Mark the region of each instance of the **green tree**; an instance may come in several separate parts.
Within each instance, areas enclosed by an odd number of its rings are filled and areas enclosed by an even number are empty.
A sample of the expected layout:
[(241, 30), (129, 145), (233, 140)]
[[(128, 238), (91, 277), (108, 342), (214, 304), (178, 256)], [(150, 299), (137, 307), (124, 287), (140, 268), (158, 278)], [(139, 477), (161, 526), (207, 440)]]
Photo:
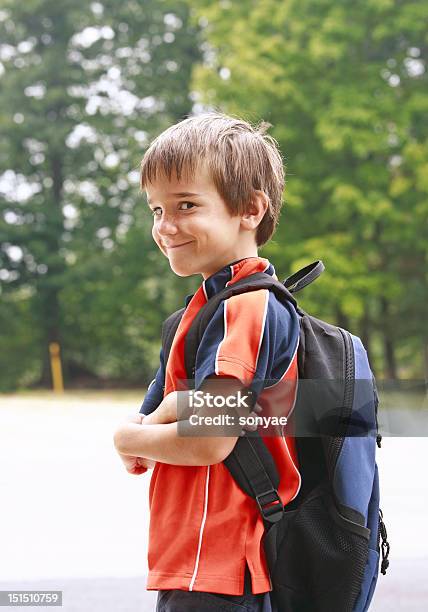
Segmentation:
[[(135, 296), (117, 295), (123, 278), (127, 278), (127, 290), (151, 276), (151, 254), (154, 248), (144, 239), (145, 249), (139, 252), (139, 266), (129, 266), (126, 242), (142, 197), (138, 191), (138, 164), (151, 137), (192, 110), (189, 87), (192, 64), (198, 59), (195, 29), (189, 23), (189, 6), (183, 1), (84, 2), (80, 0), (32, 0), (22, 3), (3, 0), (0, 10), (0, 131), (0, 258), (1, 318), (22, 321), (25, 312), (28, 319), (19, 326), (18, 337), (10, 335), (11, 325), (5, 325), (0, 333), (3, 346), (12, 351), (27, 346), (26, 355), (0, 380), (4, 389), (28, 383), (31, 369), (33, 382), (49, 385), (48, 343), (58, 340), (63, 348), (66, 375), (81, 370), (101, 375), (115, 370), (105, 363), (120, 362), (119, 356), (132, 352), (134, 366), (130, 376), (134, 379), (153, 367), (153, 359), (135, 340), (134, 330), (124, 334), (123, 329), (132, 329), (128, 300), (136, 306)], [(150, 299), (141, 303), (140, 319), (148, 316)], [(143, 224), (142, 232), (150, 234), (148, 214)], [(117, 376), (129, 371), (125, 366), (117, 369)], [(7, 349), (1, 358), (8, 361)], [(138, 350), (140, 363), (136, 365)]]
[(427, 167), (428, 105), (426, 64), (427, 40), (426, 6), (422, 1), (367, 0), (359, 3), (310, 0), (288, 0), (284, 2), (244, 0), (240, 2), (202, 2), (196, 18), (203, 21), (205, 59), (195, 72), (194, 86), (202, 103), (254, 120), (265, 119), (273, 124), (272, 134), (278, 140), (285, 157), (287, 176), (284, 213), (275, 241), (265, 248), (282, 276), (316, 258), (324, 259), (328, 273), (303, 295), (303, 305), (337, 323), (355, 329), (368, 345), (374, 368), (388, 378), (424, 376), (423, 351), (427, 352), (427, 334), (424, 322), (427, 299), (426, 266), (427, 262), (426, 223), (428, 210), (426, 171)]

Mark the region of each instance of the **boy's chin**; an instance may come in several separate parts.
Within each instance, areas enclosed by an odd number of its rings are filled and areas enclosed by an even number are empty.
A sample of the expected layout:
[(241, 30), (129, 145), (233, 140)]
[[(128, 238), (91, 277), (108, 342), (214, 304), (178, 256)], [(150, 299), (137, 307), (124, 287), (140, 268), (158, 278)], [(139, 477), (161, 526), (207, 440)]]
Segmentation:
[(183, 277), (187, 277), (198, 273), (198, 271), (193, 269), (190, 267), (175, 265), (171, 264), (171, 260), (170, 263), (170, 267), (173, 272), (178, 276)]

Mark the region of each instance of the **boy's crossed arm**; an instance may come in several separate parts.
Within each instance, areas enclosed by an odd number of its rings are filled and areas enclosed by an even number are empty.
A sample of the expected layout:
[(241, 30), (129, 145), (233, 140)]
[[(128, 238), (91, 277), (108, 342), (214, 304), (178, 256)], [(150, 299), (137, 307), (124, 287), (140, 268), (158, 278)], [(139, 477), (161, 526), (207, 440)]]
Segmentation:
[[(206, 435), (195, 435), (199, 428), (189, 423), (189, 417), (194, 411), (189, 405), (190, 391), (174, 391), (166, 396), (156, 410), (143, 418), (141, 425), (137, 418), (120, 426), (114, 436), (114, 444), (128, 470), (136, 474), (144, 472), (144, 467), (151, 467), (146, 461), (157, 461), (174, 465), (202, 466), (219, 463), (225, 459), (234, 448), (242, 427), (231, 428), (230, 425), (212, 425), (200, 428)], [(197, 416), (210, 417), (221, 414), (230, 414), (234, 412), (228, 408), (221, 410), (205, 404), (197, 411)], [(210, 393), (216, 396), (222, 395), (217, 384), (207, 380), (201, 389), (205, 398)], [(244, 386), (238, 379), (228, 379), (227, 396), (235, 396)], [(126, 457), (130, 459), (145, 458), (140, 464), (142, 469), (138, 470), (138, 461), (135, 461), (135, 469), (128, 469)], [(251, 410), (251, 405), (246, 408), (241, 406), (234, 414), (248, 416)], [(180, 428), (185, 428), (187, 435), (180, 434)], [(261, 410), (257, 404), (253, 409), (255, 413)], [(218, 377), (211, 377), (218, 380)]]

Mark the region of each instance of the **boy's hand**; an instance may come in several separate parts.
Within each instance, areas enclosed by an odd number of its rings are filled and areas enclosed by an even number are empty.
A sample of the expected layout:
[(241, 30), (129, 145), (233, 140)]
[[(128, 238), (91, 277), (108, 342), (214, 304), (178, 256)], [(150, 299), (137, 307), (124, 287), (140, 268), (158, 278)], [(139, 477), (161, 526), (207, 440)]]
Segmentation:
[[(147, 469), (153, 469), (156, 463), (157, 462), (141, 457), (137, 457), (123, 454), (118, 452), (120, 458), (125, 466), (127, 472), (134, 475), (139, 475), (145, 473)], [(127, 421), (132, 423), (141, 424), (146, 415), (139, 413), (129, 415)]]
[(151, 413), (145, 416), (144, 420), (144, 424), (169, 424), (177, 421), (177, 408), (179, 393), (189, 393), (186, 391), (182, 392), (174, 391), (165, 396), (164, 398), (157, 408)]
[(133, 413), (129, 415), (127, 419), (127, 422), (130, 422), (138, 424), (142, 424), (142, 421), (145, 417), (145, 415), (141, 413), (138, 413), (136, 414)]
[(155, 467), (156, 462), (151, 460), (139, 457), (135, 457), (118, 453), (122, 461), (125, 466), (127, 472), (134, 475), (139, 475), (146, 472), (147, 469), (151, 469)]

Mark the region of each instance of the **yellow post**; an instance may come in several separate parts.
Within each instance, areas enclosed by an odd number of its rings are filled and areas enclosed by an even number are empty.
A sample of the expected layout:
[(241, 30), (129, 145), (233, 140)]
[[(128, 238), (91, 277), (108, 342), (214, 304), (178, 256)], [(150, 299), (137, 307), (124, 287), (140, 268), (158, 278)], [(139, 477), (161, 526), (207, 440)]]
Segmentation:
[(53, 391), (62, 393), (64, 390), (62, 372), (60, 353), (60, 347), (57, 342), (53, 342), (49, 344), (49, 347), (53, 386)]

